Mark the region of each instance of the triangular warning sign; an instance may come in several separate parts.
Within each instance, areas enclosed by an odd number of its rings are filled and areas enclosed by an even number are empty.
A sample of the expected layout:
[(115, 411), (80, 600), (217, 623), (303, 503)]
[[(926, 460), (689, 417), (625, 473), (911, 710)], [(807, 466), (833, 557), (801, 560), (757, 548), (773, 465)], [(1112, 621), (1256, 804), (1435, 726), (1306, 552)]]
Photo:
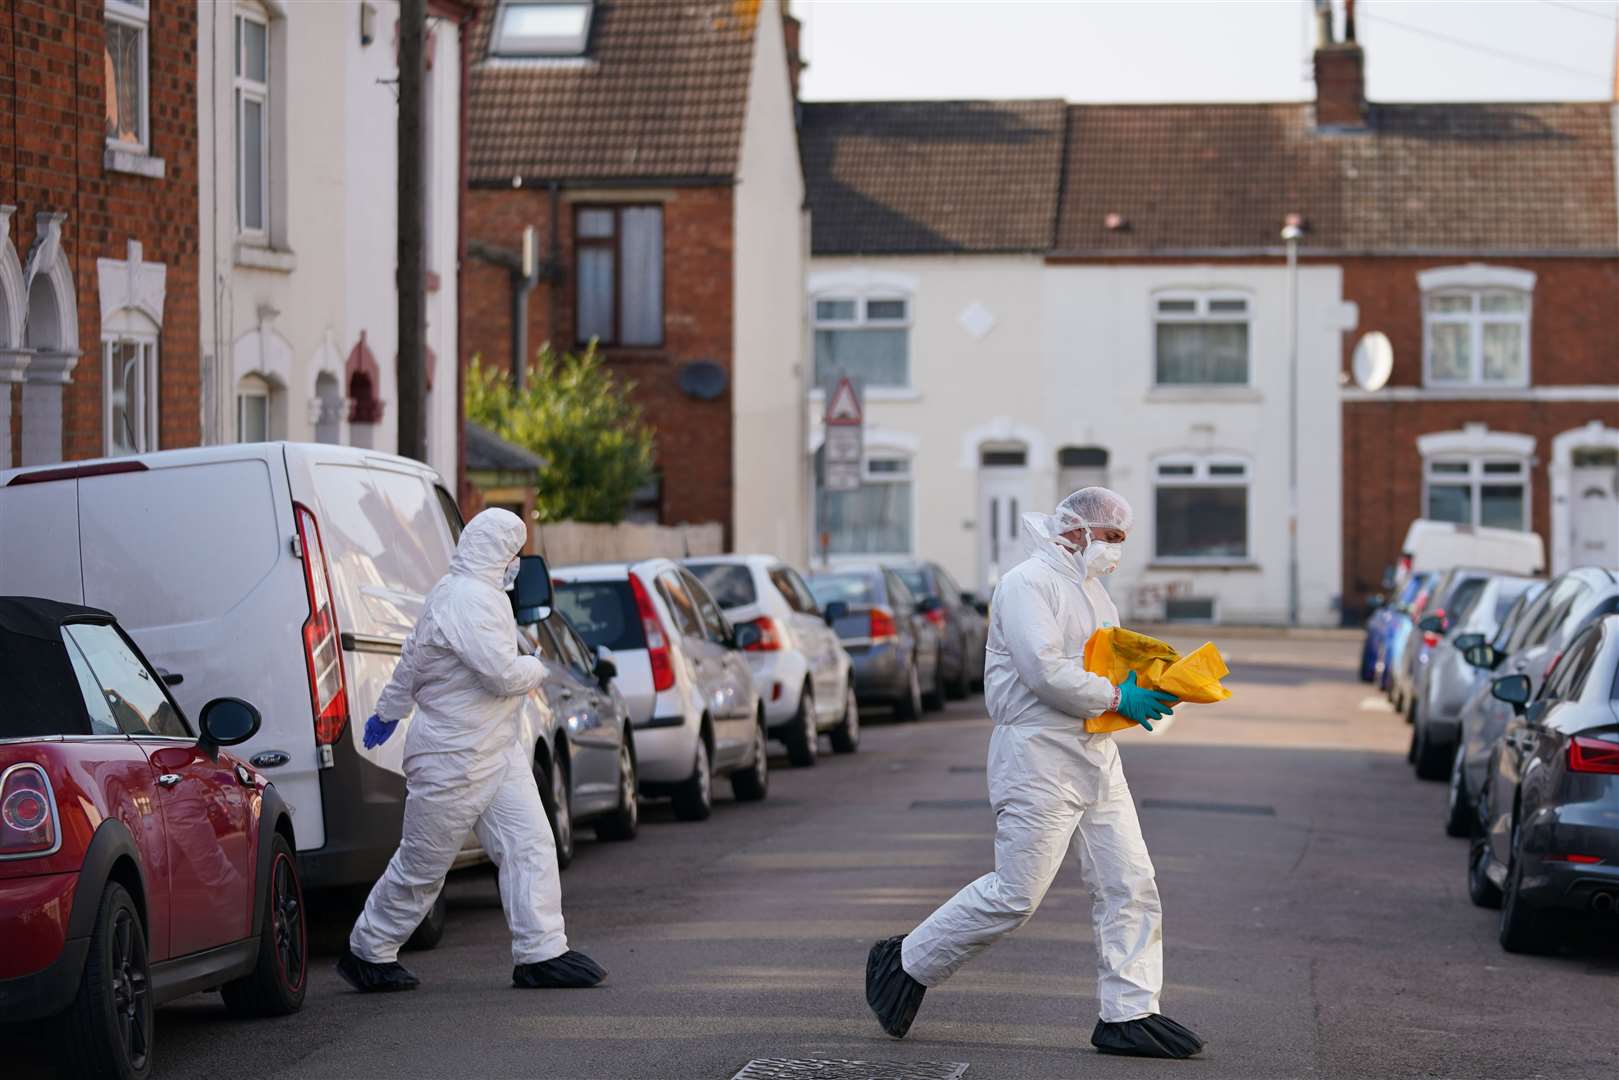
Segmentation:
[(825, 423), (831, 425), (859, 426), (864, 422), (861, 404), (852, 383), (849, 378), (843, 377), (839, 381), (827, 405)]

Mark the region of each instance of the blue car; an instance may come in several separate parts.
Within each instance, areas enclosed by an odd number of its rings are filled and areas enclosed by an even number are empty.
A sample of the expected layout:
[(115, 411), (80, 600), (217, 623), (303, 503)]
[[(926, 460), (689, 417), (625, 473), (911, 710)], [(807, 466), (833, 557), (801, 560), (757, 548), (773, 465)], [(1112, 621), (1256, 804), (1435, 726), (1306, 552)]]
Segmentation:
[(1411, 627), (1410, 609), (1434, 576), (1429, 571), (1412, 575), (1394, 601), (1378, 609), (1367, 621), (1361, 661), (1360, 676), (1363, 681), (1379, 683), (1380, 688), (1387, 690), (1391, 661), (1398, 656)]

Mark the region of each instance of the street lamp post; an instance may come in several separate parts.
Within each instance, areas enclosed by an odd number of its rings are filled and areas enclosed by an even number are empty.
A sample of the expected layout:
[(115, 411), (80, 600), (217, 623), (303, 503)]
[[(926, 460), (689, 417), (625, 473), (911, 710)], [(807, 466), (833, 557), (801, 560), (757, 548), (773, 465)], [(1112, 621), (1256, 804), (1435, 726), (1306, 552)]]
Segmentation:
[(1288, 446), (1289, 477), (1288, 497), (1289, 574), (1288, 585), (1288, 621), (1290, 626), (1298, 626), (1300, 604), (1298, 454), (1298, 324), (1299, 320), (1298, 243), (1304, 231), (1297, 214), (1289, 214), (1281, 234), (1286, 250), (1288, 285), (1288, 339), (1289, 343)]

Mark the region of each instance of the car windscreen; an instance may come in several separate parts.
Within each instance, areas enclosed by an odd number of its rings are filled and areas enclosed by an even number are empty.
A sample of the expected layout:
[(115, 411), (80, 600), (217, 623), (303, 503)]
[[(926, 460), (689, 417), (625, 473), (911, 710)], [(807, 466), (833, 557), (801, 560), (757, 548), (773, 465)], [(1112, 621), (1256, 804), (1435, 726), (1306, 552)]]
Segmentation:
[(8, 703), (0, 712), (0, 739), (91, 734), (91, 724), (78, 678), (70, 661), (67, 646), (60, 637), (52, 640), (27, 634), (0, 631), (0, 685), (6, 686)]
[(894, 572), (919, 599), (936, 595), (936, 591), (929, 582), (927, 573), (924, 569), (916, 567), (894, 568)]
[(1449, 601), (1449, 617), (1452, 625), (1459, 622), (1467, 616), (1483, 591), (1488, 579), (1478, 577), (1465, 580), (1453, 589)]
[(578, 582), (558, 582), (554, 589), (554, 606), (563, 613), (593, 650), (604, 645), (615, 652), (646, 648), (646, 642), (642, 622), (637, 612), (631, 588), (627, 581), (582, 581)]
[(749, 568), (742, 565), (723, 563), (688, 564), (688, 569), (699, 579), (722, 609), (730, 609), (748, 606), (757, 603), (758, 597), (752, 574)]
[(1500, 627), (1516, 603), (1536, 582), (1530, 579), (1507, 579), (1501, 581), (1497, 587), (1495, 607), (1493, 615), (1495, 626)]
[(831, 602), (841, 602), (852, 607), (856, 606), (880, 604), (885, 603), (878, 576), (858, 573), (832, 573), (812, 576), (807, 583), (817, 603), (824, 609)]

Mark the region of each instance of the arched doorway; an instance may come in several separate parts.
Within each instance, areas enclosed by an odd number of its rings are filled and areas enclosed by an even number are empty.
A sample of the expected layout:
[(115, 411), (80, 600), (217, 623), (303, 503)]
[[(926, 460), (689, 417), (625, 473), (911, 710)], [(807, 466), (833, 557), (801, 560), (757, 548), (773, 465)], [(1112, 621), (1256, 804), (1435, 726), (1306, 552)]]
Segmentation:
[(343, 418), (344, 400), (337, 377), (329, 372), (320, 372), (315, 381), (315, 403), (316, 407), (315, 438), (318, 443), (341, 444), (341, 425)]
[(980, 446), (978, 476), (979, 584), (987, 595), (994, 587), (1003, 572), (1022, 559), (1020, 515), (1030, 509), (1028, 447), (1020, 443), (990, 443)]

